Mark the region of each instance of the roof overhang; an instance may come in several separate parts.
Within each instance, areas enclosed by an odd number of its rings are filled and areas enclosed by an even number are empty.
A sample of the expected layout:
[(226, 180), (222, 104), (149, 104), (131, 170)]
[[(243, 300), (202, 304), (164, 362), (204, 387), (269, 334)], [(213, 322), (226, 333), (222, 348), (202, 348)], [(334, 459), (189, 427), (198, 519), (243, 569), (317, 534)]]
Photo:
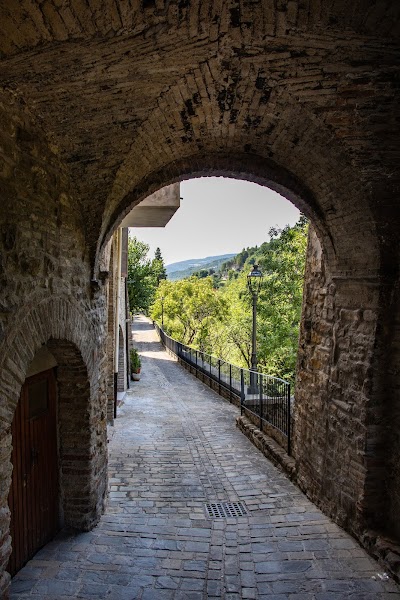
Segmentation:
[(125, 217), (120, 226), (123, 227), (164, 227), (170, 220), (180, 206), (180, 183), (175, 183), (159, 190), (145, 199), (138, 205)]

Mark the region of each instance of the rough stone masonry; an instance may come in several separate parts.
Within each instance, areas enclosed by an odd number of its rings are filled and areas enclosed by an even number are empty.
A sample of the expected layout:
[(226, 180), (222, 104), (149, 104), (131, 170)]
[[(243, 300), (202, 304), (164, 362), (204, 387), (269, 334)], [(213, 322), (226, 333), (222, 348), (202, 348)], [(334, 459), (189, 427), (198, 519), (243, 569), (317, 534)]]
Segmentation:
[(11, 479), (11, 422), (30, 363), (40, 347), (46, 344), (58, 363), (60, 497), (66, 522), (84, 530), (93, 526), (103, 509), (106, 487), (106, 431), (107, 398), (110, 394), (107, 301), (112, 273), (109, 245), (113, 231), (135, 204), (157, 189), (181, 179), (206, 175), (220, 175), (247, 179), (276, 189), (302, 210), (313, 223), (300, 339), (296, 399), (295, 455), (300, 486), (321, 507), (361, 539), (392, 538), (393, 545), (400, 540), (400, 433), (399, 207), (399, 103), (398, 99), (400, 6), (397, 0), (377, 0), (349, 5), (331, 0), (189, 0), (4, 1), (0, 5), (0, 458), (0, 592), (5, 596), (9, 580), (6, 569), (11, 547), (7, 498)]

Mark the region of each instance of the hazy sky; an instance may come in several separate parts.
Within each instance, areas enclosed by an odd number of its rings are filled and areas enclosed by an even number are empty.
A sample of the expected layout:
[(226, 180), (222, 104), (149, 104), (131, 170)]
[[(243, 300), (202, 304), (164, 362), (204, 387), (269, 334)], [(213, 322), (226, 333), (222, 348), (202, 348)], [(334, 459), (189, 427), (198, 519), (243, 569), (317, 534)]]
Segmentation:
[(268, 230), (273, 226), (283, 227), (287, 224), (293, 225), (299, 219), (299, 211), (289, 201), (267, 188), (249, 182), (218, 177), (208, 177), (181, 182), (181, 206), (165, 228), (130, 228), (130, 234), (150, 245), (149, 258), (153, 258), (156, 247), (160, 247), (165, 265), (183, 260), (230, 253), (239, 253), (244, 247), (259, 245), (269, 239)]

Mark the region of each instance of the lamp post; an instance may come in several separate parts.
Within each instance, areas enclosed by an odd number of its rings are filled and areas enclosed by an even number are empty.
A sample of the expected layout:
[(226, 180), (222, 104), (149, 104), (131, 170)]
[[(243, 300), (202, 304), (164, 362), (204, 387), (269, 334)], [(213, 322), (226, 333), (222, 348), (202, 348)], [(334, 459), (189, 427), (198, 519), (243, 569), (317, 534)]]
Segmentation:
[(258, 392), (257, 387), (256, 375), (257, 369), (257, 359), (256, 336), (256, 325), (257, 303), (258, 296), (260, 291), (263, 278), (262, 272), (259, 270), (258, 265), (254, 264), (252, 270), (247, 277), (247, 282), (248, 288), (252, 296), (253, 319), (252, 324), (252, 351), (251, 358), (250, 381), (250, 386), (248, 392), (255, 395)]
[(161, 299), (161, 313), (162, 329), (164, 329), (164, 296), (161, 296), (160, 301)]

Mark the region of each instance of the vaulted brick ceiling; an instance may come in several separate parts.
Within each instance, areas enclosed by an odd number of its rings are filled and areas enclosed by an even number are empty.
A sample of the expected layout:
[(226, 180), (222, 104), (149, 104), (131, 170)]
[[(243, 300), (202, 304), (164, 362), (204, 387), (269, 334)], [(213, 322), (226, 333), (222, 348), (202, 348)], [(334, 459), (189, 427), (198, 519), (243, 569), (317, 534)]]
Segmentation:
[[(270, 180), (292, 189), (302, 209), (301, 197), (308, 196), (305, 209), (333, 231), (336, 215), (350, 215), (356, 211), (348, 206), (349, 195), (355, 203), (378, 182), (383, 201), (378, 210), (385, 210), (385, 195), (391, 196), (397, 167), (399, 109), (396, 94), (399, 70), (400, 3), (396, 1), (290, 0), (195, 1), (185, 0), (103, 0), (4, 0), (0, 6), (0, 84), (25, 103), (26, 107), (68, 169), (84, 211), (89, 239), (93, 248), (101, 235), (106, 236), (120, 217), (147, 192), (190, 172), (207, 173), (207, 160), (212, 172), (225, 172), (254, 174), (257, 180), (257, 160), (246, 166), (247, 156), (271, 162)], [(275, 167), (283, 168), (281, 174), (273, 172)], [(364, 213), (364, 222), (372, 220)]]

